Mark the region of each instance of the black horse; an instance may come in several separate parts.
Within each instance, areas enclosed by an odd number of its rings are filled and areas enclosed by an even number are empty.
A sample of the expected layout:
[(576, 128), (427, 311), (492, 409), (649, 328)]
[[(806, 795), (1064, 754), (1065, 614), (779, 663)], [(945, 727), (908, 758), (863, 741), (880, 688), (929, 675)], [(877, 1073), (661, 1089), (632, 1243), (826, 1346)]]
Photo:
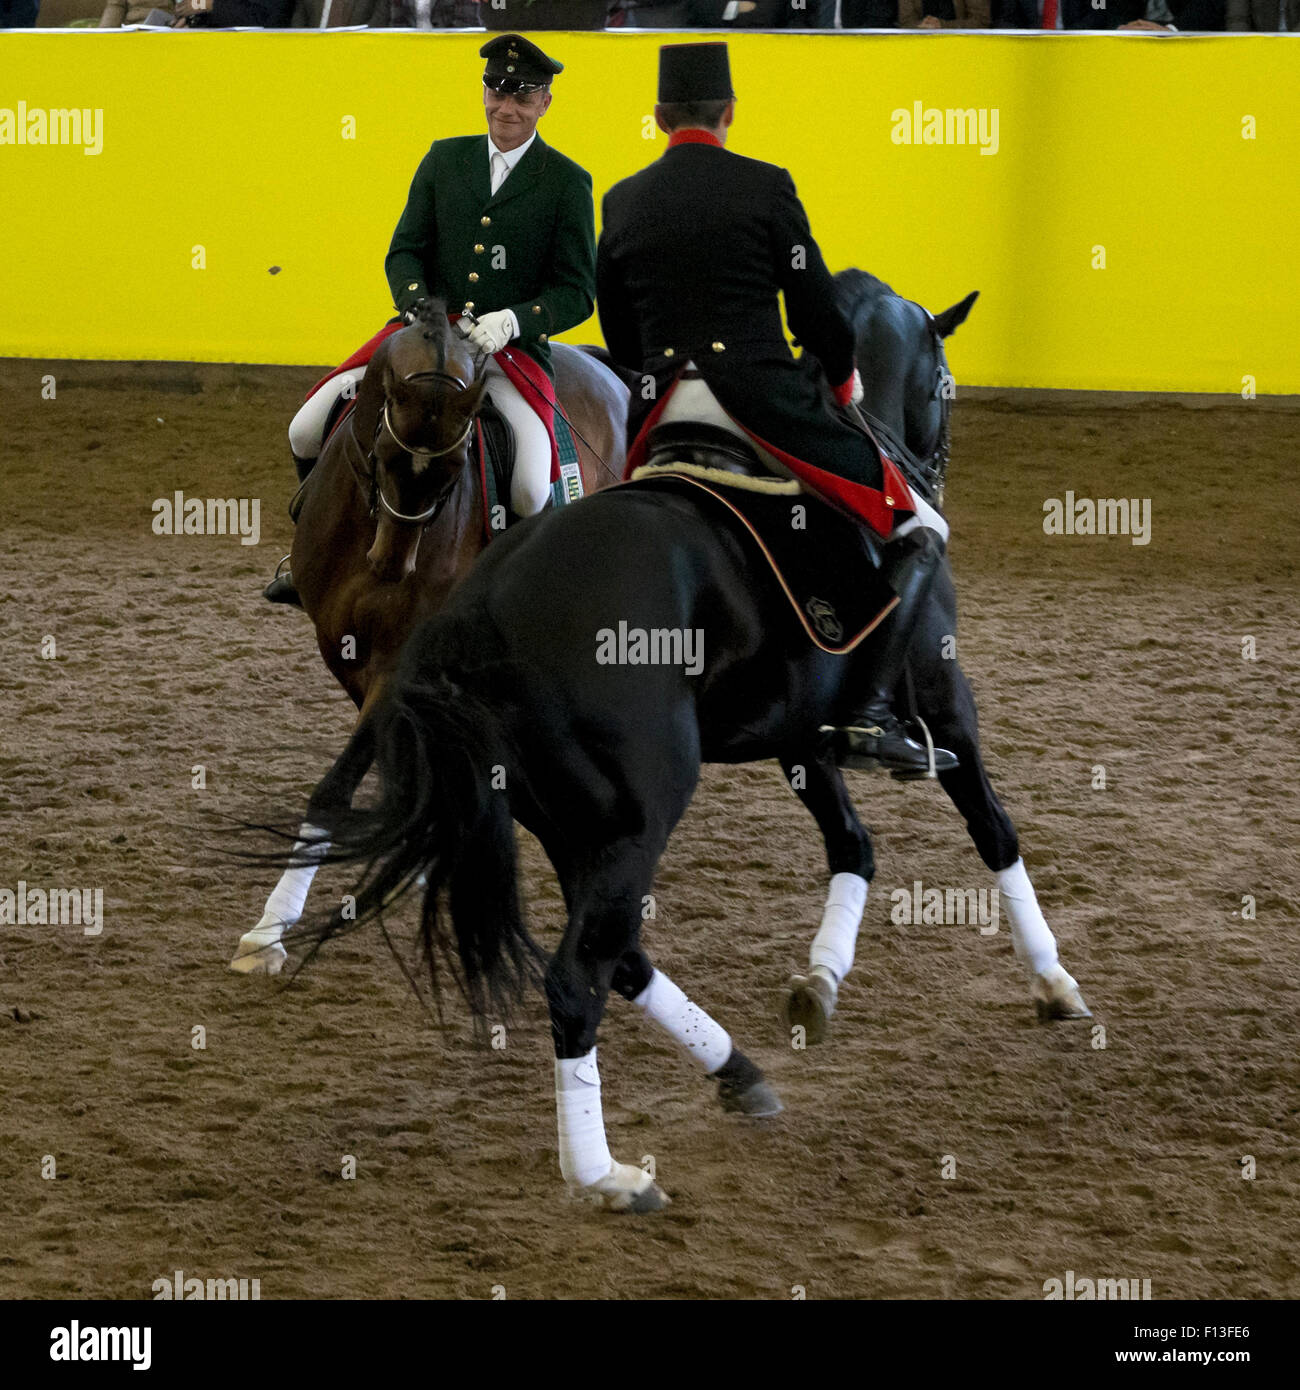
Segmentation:
[[(725, 1105), (755, 1115), (780, 1108), (757, 1067), (735, 1048), (727, 1034), (652, 965), (639, 938), (658, 860), (694, 791), (702, 763), (777, 758), (824, 833), (833, 886), (834, 936), (842, 949), (853, 906), (835, 901), (835, 885), (874, 874), (870, 842), (817, 730), (851, 717), (872, 657), (869, 642), (841, 657), (815, 648), (783, 607), (765, 564), (752, 548), (688, 498), (656, 490), (614, 488), (521, 524), (491, 546), (440, 614), (413, 633), (376, 718), (374, 742), (382, 792), (369, 810), (340, 810), (323, 825), (336, 859), (368, 862), (351, 921), (337, 915), (309, 939), (320, 940), (377, 916), (394, 898), (424, 880), (421, 931), (435, 988), (441, 960), (450, 967), (477, 1017), (499, 1014), (531, 978), (543, 977), (554, 1032), (561, 1168), (571, 1185), (615, 1209), (651, 1210), (667, 1200), (648, 1173), (612, 1160), (605, 1140), (595, 1054), (596, 1034), (610, 988), (638, 1004), (718, 1080)], [(946, 576), (918, 638), (914, 663), (920, 711), (963, 765), (944, 780), (991, 869), (1018, 863), (1015, 833), (980, 767), (974, 701), (955, 664), (935, 655), (955, 626), (952, 584)], [(557, 951), (545, 961), (524, 926), (516, 884), (515, 820), (535, 833), (559, 875), (569, 921)], [(934, 320), (923, 314), (926, 340), (898, 398), (930, 400), (895, 424), (902, 438), (937, 421), (936, 440), (946, 431), (946, 392), (933, 389), (943, 363), (942, 337), (963, 319), (973, 297)], [(862, 282), (841, 281), (856, 323), (883, 312)], [(1047, 1013), (1076, 1015), (1084, 1006), (1051, 981), (1041, 987)], [(598, 590), (577, 581), (593, 572), (605, 578)], [(888, 413), (888, 391), (869, 401)]]

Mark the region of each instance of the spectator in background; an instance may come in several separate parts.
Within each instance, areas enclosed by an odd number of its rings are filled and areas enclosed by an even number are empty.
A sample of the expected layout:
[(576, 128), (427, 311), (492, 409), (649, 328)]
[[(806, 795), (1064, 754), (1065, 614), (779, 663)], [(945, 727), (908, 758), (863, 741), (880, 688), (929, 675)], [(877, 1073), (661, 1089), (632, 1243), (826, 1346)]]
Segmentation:
[(166, 14), (174, 16), (174, 0), (109, 0), (97, 27), (104, 29), (143, 24), (152, 11), (161, 10)]
[(898, 23), (900, 28), (921, 28), (986, 29), (991, 27), (991, 0), (900, 0), (898, 8)]
[(387, 18), (373, 17), (363, 21), (373, 27), (406, 27), (424, 30), (439, 28), (468, 28), (481, 26), (479, 0), (376, 0), (376, 10), (387, 8)]
[(1113, 29), (1126, 22), (1140, 18), (1144, 13), (1147, 0), (1105, 0), (1102, 8), (1094, 9), (1090, 0), (1000, 0), (995, 23), (999, 28), (1077, 30), (1096, 30)]
[(364, 26), (379, 28), (395, 27), (400, 21), (390, 19), (390, 0), (295, 0), (292, 12), (291, 27), (316, 29)]
[(1294, 32), (1300, 29), (1300, 0), (1227, 0), (1226, 11), (1226, 28), (1232, 31), (1249, 31), (1272, 32), (1283, 31)]
[(689, 0), (623, 0), (612, 12), (609, 23), (613, 27), (677, 29), (691, 27)]
[(295, 0), (178, 0), (175, 9), (176, 19), (171, 27), (218, 28), (242, 27), (286, 28), (291, 26)]
[[(1000, 0), (998, 27), (1033, 29), (1043, 27), (1070, 30), (1218, 31), (1225, 27), (1227, 0), (1105, 0), (1101, 9), (1093, 9), (1092, 0)], [(1053, 8), (1055, 12), (1055, 23), (1047, 22)]]
[(1203, 32), (1224, 30), (1226, 23), (1226, 0), (1148, 0), (1143, 16), (1115, 27), (1126, 30), (1149, 30), (1171, 32)]
[(897, 0), (841, 0), (841, 26), (846, 29), (875, 28), (897, 28), (899, 4)]
[(34, 27), (39, 10), (39, 0), (0, 0), (0, 29)]
[(834, 29), (836, 25), (836, 0), (805, 0), (802, 9), (796, 10), (793, 3), (790, 3), (791, 13), (787, 27), (810, 29)]
[[(648, 28), (705, 28), (716, 29), (739, 28), (769, 29), (786, 27), (793, 12), (790, 0), (628, 0), (618, 8), (623, 16), (621, 23), (625, 27)], [(620, 27), (619, 17), (615, 14), (612, 27)]]

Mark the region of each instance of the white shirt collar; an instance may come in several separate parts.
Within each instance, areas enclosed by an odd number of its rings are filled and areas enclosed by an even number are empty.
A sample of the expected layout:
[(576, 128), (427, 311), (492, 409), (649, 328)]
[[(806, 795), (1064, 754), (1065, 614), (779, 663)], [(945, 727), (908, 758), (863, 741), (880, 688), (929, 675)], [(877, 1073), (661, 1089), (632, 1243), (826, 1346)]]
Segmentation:
[(535, 130), (533, 135), (521, 145), (509, 151), (500, 151), (495, 145), (490, 135), (487, 138), (489, 158), (489, 176), (490, 174), (494, 155), (501, 154), (506, 162), (507, 170), (507, 177), (538, 136)]

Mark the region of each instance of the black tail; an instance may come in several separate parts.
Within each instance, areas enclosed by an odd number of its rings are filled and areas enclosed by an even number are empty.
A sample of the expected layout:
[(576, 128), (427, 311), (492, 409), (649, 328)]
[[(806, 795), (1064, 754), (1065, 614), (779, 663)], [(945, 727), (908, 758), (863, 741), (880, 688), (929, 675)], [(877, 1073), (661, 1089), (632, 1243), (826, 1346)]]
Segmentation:
[[(308, 942), (313, 955), (324, 941), (377, 918), (423, 876), (427, 883), (420, 926), (424, 960), (436, 999), (440, 994), (440, 964), (446, 964), (476, 1017), (504, 1017), (528, 984), (537, 982), (543, 955), (527, 933), (519, 903), (514, 829), (505, 777), (514, 760), (493, 709), (479, 696), (443, 674), (423, 675), (415, 682), (393, 683), (376, 715), (376, 763), (382, 792), (376, 805), (318, 816), (332, 843), (327, 862), (364, 862), (367, 868), (355, 891), (354, 916), (339, 910), (322, 925), (293, 933), (286, 941)], [(450, 912), (450, 931), (439, 902), (445, 888)]]

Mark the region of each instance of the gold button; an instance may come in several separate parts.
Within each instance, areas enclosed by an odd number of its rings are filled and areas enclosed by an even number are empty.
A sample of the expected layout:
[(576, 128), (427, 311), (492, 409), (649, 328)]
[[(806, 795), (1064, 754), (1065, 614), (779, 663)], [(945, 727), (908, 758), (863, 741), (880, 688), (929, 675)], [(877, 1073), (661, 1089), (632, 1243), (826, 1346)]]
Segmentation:
[(480, 220), (482, 226), (486, 227), (491, 225), (491, 220), (490, 216), (483, 215)]
[(531, 307), (534, 314), (541, 314), (541, 308), (538, 304)]
[(884, 499), (887, 506), (894, 507), (894, 499), (890, 496), (886, 495)]
[(664, 356), (670, 358), (674, 356), (674, 349), (670, 348), (665, 348), (663, 354)]
[(467, 301), (464, 306), (464, 311), (467, 312), (474, 310), (474, 301)]
[(480, 254), (484, 253), (485, 248), (483, 244), (475, 244), (474, 249), (475, 254)]
[(476, 272), (470, 272), (468, 276), (468, 280), (472, 283), (477, 283), (479, 277)]
[(722, 353), (725, 349), (725, 345), (720, 341), (714, 341), (712, 344), (712, 350), (716, 353)]
[(418, 282), (413, 282), (408, 285), (408, 291), (416, 291), (419, 287)]
[(539, 334), (539, 341), (544, 343), (548, 341), (548, 335), (544, 332)]

